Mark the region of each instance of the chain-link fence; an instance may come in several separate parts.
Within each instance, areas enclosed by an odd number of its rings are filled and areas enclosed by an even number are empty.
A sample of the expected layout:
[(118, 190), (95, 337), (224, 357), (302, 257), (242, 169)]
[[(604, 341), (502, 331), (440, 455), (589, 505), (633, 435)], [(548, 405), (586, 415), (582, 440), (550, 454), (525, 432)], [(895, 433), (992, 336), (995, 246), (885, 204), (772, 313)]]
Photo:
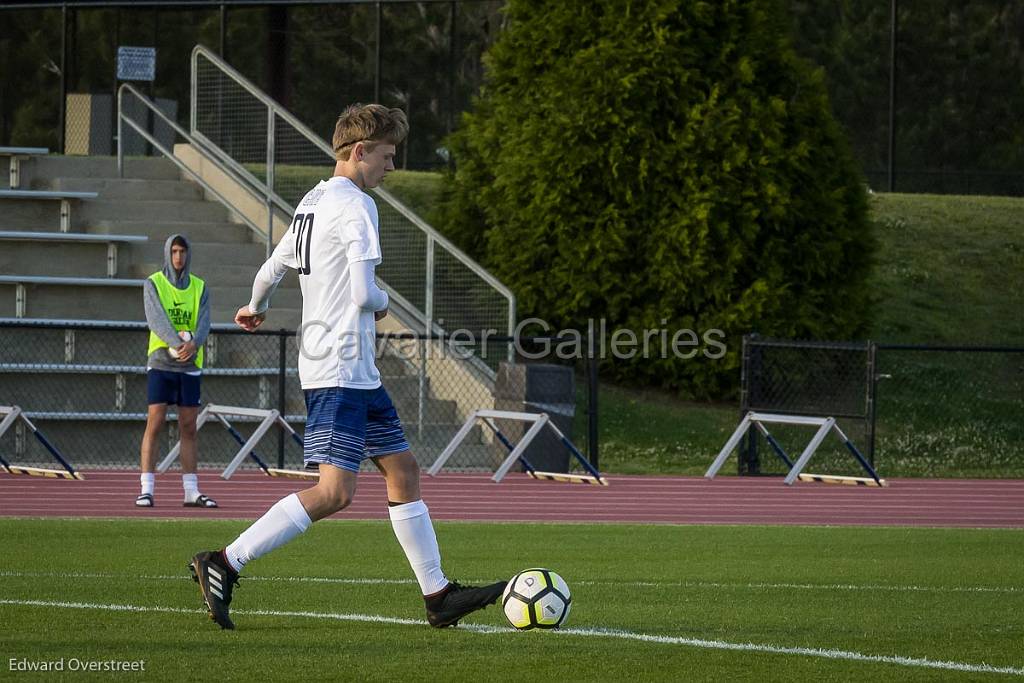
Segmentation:
[[(1024, 475), (1024, 348), (937, 347), (852, 343), (829, 343), (766, 339), (752, 336), (745, 338), (741, 403), (741, 413), (749, 410), (787, 414), (836, 417), (839, 426), (883, 476), (959, 476), (1012, 477)], [(740, 472), (746, 474), (781, 474), (787, 469), (759, 433), (752, 431), (740, 454)], [(837, 439), (827, 438), (807, 469), (828, 474), (850, 474), (859, 471), (855, 460)], [(787, 425), (768, 425), (772, 435), (795, 457), (809, 441), (811, 429)]]
[(897, 471), (903, 476), (1024, 477), (1024, 348), (915, 347), (911, 346), (878, 345), (877, 432), (875, 451), (882, 470)]
[[(147, 415), (146, 367), (147, 329), (142, 323), (4, 322), (0, 322), (0, 405), (17, 405), (76, 468), (136, 468)], [(377, 340), (376, 361), (384, 383), (401, 417), (407, 437), (423, 468), (429, 467), (474, 410), (485, 408), (549, 413), (563, 431), (587, 453), (586, 418), (597, 419), (578, 399), (586, 401), (587, 392), (578, 393), (573, 366), (533, 365), (520, 370), (518, 365), (505, 366), (497, 384), (466, 361), (463, 342), (412, 334), (380, 335)], [(202, 384), (202, 403), (279, 411), (301, 436), (307, 413), (296, 369), (300, 347), (294, 331), (245, 333), (230, 326), (215, 326), (206, 344)], [(478, 424), (446, 466), (448, 470), (493, 470), (509, 453), (484, 424)], [(0, 455), (15, 465), (54, 466), (50, 454), (18, 423), (0, 441)], [(213, 420), (199, 432), (200, 466), (224, 468), (241, 446), (234, 437)], [(303, 453), (296, 443), (274, 430), (255, 449), (262, 461), (286, 467), (301, 467)], [(530, 449), (539, 468), (558, 471), (570, 466), (566, 449), (546, 438)], [(168, 426), (159, 443), (160, 458), (177, 442), (176, 411), (170, 406)], [(258, 427), (259, 418), (237, 416), (228, 418), (245, 440)], [(477, 345), (503, 359), (507, 356), (508, 337)], [(520, 424), (498, 419), (498, 426), (513, 442), (521, 438)]]
[(182, 122), (190, 117), (188, 55), (195, 44), (207, 44), (288, 109), (302, 113), (304, 120), (320, 135), (328, 138), (342, 104), (375, 101), (403, 108), (410, 116), (411, 132), (395, 163), (401, 168), (438, 168), (448, 161), (441, 143), (483, 81), (482, 52), (495, 40), (502, 24), (502, 0), (431, 0), (415, 2), (378, 2), (370, 0), (344, 3), (256, 2), (251, 5), (150, 2), (143, 5), (68, 2), (65, 9), (0, 7), (0, 51), (7, 77), (0, 80), (0, 144), (38, 145), (69, 153), (111, 154), (114, 147), (114, 102), (118, 85), (117, 50), (124, 46), (153, 47), (156, 51), (155, 79), (145, 94), (178, 110)]
[(1024, 3), (999, 0), (965, 0), (961, 2), (935, 2), (927, 0), (855, 0), (835, 4), (794, 0), (788, 3), (794, 43), (798, 51), (823, 69), (834, 113), (847, 131), (871, 188), (887, 191), (1024, 196), (1024, 148), (1018, 143), (1024, 133), (1024, 119), (1018, 114), (1024, 106)]
[[(374, 101), (405, 108), (412, 121), (411, 137), (398, 158), (401, 168), (435, 168), (447, 162), (442, 142), (483, 82), (483, 51), (496, 40), (503, 24), (503, 0), (457, 0), (315, 3), (254, 1), (250, 6), (178, 4), (170, 0), (132, 7), (68, 2), (66, 9), (0, 8), (0, 54), (7, 74), (0, 99), (0, 144), (33, 145), (62, 149), (62, 117), (68, 94), (107, 95), (112, 103), (117, 86), (115, 62), (118, 46), (151, 46), (157, 49), (156, 80), (150, 95), (177, 103), (183, 119), (188, 114), (189, 84), (185, 63), (193, 44), (209, 45), (323, 136), (329, 136), (340, 103)], [(958, 3), (858, 0), (836, 4), (791, 0), (778, 6), (791, 26), (796, 50), (823, 69), (834, 112), (846, 129), (871, 187), (896, 191), (1024, 195), (1024, 151), (1020, 144), (1024, 98), (1024, 62), (1019, 58), (1024, 44), (1024, 5), (1003, 0), (967, 0)], [(94, 121), (114, 121), (110, 107), (91, 113)], [(106, 124), (107, 150), (114, 126)]]
[[(836, 418), (840, 428), (868, 459), (872, 459), (873, 348), (867, 343), (810, 342), (772, 339), (751, 335), (744, 338), (741, 385), (741, 415), (748, 411)], [(740, 472), (744, 474), (783, 474), (789, 469), (768, 445), (766, 439), (755, 429), (751, 429), (740, 453)], [(860, 468), (842, 442), (830, 435), (816, 452), (811, 471), (833, 474), (850, 473)], [(787, 453), (794, 462), (815, 432), (810, 427), (773, 423), (768, 429)]]

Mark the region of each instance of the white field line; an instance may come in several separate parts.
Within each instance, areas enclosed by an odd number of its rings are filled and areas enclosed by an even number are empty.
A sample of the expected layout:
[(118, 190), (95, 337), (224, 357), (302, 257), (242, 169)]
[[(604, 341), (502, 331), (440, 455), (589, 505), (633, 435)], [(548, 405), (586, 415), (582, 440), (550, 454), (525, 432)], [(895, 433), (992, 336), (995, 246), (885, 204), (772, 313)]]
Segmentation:
[[(752, 643), (735, 643), (725, 641), (654, 635), (621, 630), (589, 629), (561, 629), (553, 633), (563, 636), (609, 638), (707, 649), (793, 655), (816, 658), (890, 664), (901, 666), (979, 673), (992, 673), (1024, 676), (1024, 668), (948, 661), (892, 655), (873, 655), (834, 649), (791, 647)], [(204, 610), (167, 607), (32, 600), (0, 599), (0, 605), (145, 613), (203, 614)], [(298, 611), (252, 610), (238, 609), (233, 613), (244, 615), (322, 619), (404, 625), (426, 625), (426, 621), (373, 615)], [(459, 629), (482, 634), (511, 633), (514, 629), (482, 625), (462, 625)]]
[[(753, 583), (706, 582), (702, 581), (676, 582), (577, 580), (572, 585), (584, 585), (647, 588), (703, 588), (737, 590), (799, 590), (897, 592), (1024, 594), (1024, 588), (1018, 587), (966, 586), (928, 586), (887, 584), (824, 584), (759, 582)], [(48, 572), (21, 572), (0, 570), (0, 577), (10, 577), (76, 579), (130, 579), (167, 581), (192, 580), (184, 571), (181, 575), (139, 575), (120, 573)], [(412, 579), (398, 579), (343, 577), (308, 577), (244, 576), (244, 581), (265, 582), (363, 585), (409, 585), (418, 583)]]

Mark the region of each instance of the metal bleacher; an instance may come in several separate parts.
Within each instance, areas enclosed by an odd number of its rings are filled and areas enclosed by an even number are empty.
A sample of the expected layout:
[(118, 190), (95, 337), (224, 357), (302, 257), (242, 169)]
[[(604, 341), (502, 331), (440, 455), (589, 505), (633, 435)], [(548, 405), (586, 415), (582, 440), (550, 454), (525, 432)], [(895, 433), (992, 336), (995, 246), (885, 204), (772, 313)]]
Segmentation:
[[(145, 420), (146, 336), (141, 291), (145, 276), (162, 266), (165, 236), (178, 231), (189, 236), (194, 246), (193, 266), (213, 288), (215, 330), (226, 331), (239, 301), (248, 298), (248, 284), (263, 255), (263, 247), (253, 244), (244, 227), (232, 223), (224, 207), (207, 201), (195, 184), (182, 179), (173, 164), (163, 159), (129, 159), (120, 178), (115, 158), (45, 156), (46, 149), (0, 147), (0, 152), (17, 158), (19, 168), (11, 173), (12, 189), (0, 189), (0, 397), (19, 406), (57, 443), (62, 444), (75, 464), (129, 466), (137, 464), (140, 429)], [(223, 367), (206, 368), (204, 389), (245, 395), (255, 401), (276, 403), (280, 372), (275, 344), (273, 357), (246, 359), (230, 350), (243, 339), (213, 335), (213, 346), (219, 336)], [(275, 327), (292, 327), (299, 317), (297, 287), (284, 282), (280, 296), (275, 296)], [(16, 461), (47, 457), (15, 427), (0, 445), (1, 452), (14, 453)], [(303, 417), (294, 364), (285, 375), (294, 400), (288, 405), (289, 420)], [(58, 220), (50, 208), (55, 200), (66, 204)], [(212, 433), (205, 437), (212, 451), (217, 449), (219, 435)], [(108, 459), (89, 461), (99, 454)]]

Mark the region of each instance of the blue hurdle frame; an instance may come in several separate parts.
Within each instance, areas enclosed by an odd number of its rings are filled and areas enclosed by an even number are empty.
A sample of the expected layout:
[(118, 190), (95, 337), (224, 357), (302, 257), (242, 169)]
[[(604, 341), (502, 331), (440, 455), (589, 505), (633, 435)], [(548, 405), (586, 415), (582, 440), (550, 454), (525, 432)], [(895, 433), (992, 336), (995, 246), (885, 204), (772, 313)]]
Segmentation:
[(59, 464), (64, 468), (68, 476), (56, 470), (46, 470), (41, 468), (13, 465), (0, 456), (0, 465), (8, 474), (39, 474), (50, 473), (58, 477), (79, 480), (85, 478), (76, 471), (60, 452), (31, 421), (19, 406), (0, 406), (0, 415), (3, 419), (0, 423), (0, 437), (19, 419), (25, 423), (36, 438)]

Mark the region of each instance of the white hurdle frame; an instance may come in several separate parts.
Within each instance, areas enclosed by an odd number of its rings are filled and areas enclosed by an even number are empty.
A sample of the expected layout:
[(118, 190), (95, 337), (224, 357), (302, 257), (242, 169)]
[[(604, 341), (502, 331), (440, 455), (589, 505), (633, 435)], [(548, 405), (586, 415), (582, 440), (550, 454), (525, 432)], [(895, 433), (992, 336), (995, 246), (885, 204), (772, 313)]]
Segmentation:
[(789, 472), (784, 479), (785, 485), (792, 485), (830, 431), (835, 428), (845, 443), (845, 436), (837, 430), (835, 417), (815, 417), (760, 413), (750, 411), (744, 417), (711, 465), (704, 476), (710, 480), (715, 476), (752, 425), (760, 423), (817, 426), (817, 431)]
[[(197, 418), (196, 430), (201, 429), (212, 417), (219, 421), (229, 431), (233, 429), (226, 416), (237, 416), (261, 418), (261, 422), (254, 432), (235, 455), (221, 474), (221, 478), (227, 480), (231, 477), (241, 464), (252, 452), (258, 443), (275, 423), (294, 437), (297, 436), (291, 427), (276, 409), (261, 409), (207, 404)], [(270, 476), (283, 476), (295, 478), (317, 478), (316, 473), (307, 474), (302, 472), (263, 467), (264, 472)], [(180, 455), (181, 440), (178, 441), (157, 468), (160, 473), (165, 472)]]
[(530, 443), (551, 419), (546, 413), (534, 413), (481, 409), (472, 413), (444, 450), (427, 471), (429, 476), (436, 476), (450, 457), (472, 429), (477, 419), (489, 420), (494, 418), (519, 420), (532, 423), (530, 428), (497, 469), (492, 477), (492, 481), (496, 483), (500, 482), (517, 461)]

